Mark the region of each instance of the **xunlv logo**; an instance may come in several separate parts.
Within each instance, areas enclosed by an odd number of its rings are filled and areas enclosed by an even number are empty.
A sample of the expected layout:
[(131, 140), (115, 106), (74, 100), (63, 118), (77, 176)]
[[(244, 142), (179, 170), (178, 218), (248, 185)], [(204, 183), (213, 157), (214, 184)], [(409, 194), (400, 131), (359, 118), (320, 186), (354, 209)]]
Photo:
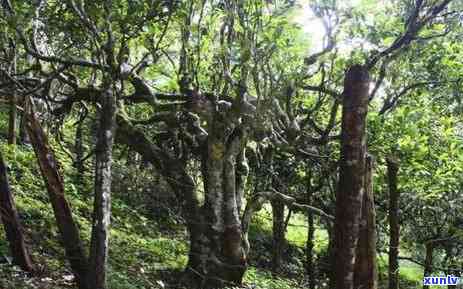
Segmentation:
[(424, 277), (423, 281), (423, 285), (436, 285), (441, 286), (456, 285), (459, 283), (460, 277), (457, 277), (450, 275), (439, 277), (429, 276), (431, 277)]

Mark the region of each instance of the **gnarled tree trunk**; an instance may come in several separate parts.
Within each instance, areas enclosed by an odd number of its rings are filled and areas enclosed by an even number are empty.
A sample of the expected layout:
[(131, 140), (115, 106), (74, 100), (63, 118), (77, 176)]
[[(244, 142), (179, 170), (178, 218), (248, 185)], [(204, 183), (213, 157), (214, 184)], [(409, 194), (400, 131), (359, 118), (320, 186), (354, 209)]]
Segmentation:
[(359, 233), (359, 238), (357, 246), (357, 253), (355, 266), (354, 283), (354, 288), (371, 289), (377, 289), (377, 274), (376, 251), (376, 216), (374, 202), (373, 185), (372, 181), (373, 173), (373, 168), (372, 157), (368, 155), (366, 159), (365, 190), (363, 197), (362, 212), (362, 216)]
[(335, 272), (336, 276), (336, 289), (352, 289), (354, 285), (354, 268), (361, 212), (362, 198), (364, 191), (365, 159), (366, 145), (366, 118), (368, 106), (369, 82), (369, 74), (366, 67), (359, 65), (354, 65), (347, 71), (344, 82), (342, 124), (341, 141), (341, 153), (339, 179), (336, 200), (335, 238), (336, 246), (335, 252), (336, 256)]
[(239, 127), (225, 140), (222, 136), (225, 130), (218, 124), (213, 129), (215, 136), (208, 135), (208, 148), (203, 157), (202, 164), (202, 171), (205, 190), (205, 202), (202, 207), (196, 194), (194, 182), (187, 172), (185, 163), (165, 151), (148, 140), (141, 131), (136, 129), (126, 120), (122, 116), (117, 116), (117, 141), (126, 144), (150, 161), (163, 176), (178, 196), (185, 200), (184, 207), (190, 239), (190, 248), (187, 272), (194, 276), (193, 282), (189, 284), (191, 288), (217, 288), (232, 284), (240, 284), (247, 265), (245, 243), (239, 213), (239, 208), (244, 189), (244, 183), (247, 173), (247, 160), (239, 155), (244, 153), (246, 135)]
[(19, 217), (8, 180), (7, 171), (3, 156), (0, 151), (0, 214), (13, 259), (13, 263), (19, 266), (22, 270), (32, 272), (34, 269), (33, 263), (27, 248)]
[(244, 130), (237, 127), (229, 137), (224, 137), (225, 128), (221, 119), (217, 116), (210, 123), (207, 157), (207, 170), (204, 178), (206, 187), (205, 210), (205, 221), (206, 227), (204, 236), (207, 240), (207, 245), (203, 247), (202, 258), (209, 260), (208, 262), (203, 262), (204, 268), (198, 268), (199, 272), (203, 272), (205, 276), (205, 288), (216, 288), (232, 284), (241, 284), (247, 265), (246, 255), (243, 247), (241, 221), (238, 208), (239, 204), (236, 185), (237, 175), (237, 156), (243, 151), (246, 138)]

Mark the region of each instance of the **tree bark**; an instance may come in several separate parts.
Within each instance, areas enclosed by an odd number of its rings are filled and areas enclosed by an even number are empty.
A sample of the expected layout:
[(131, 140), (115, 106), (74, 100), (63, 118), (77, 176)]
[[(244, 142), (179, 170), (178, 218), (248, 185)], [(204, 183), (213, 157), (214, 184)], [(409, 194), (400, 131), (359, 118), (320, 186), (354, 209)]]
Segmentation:
[(313, 214), (309, 212), (307, 217), (308, 221), (308, 230), (306, 248), (306, 270), (308, 278), (308, 288), (311, 289), (315, 289), (315, 275), (314, 250), (314, 241), (315, 233), (314, 218)]
[(336, 262), (335, 269), (337, 289), (352, 289), (354, 285), (354, 268), (361, 210), (362, 198), (364, 191), (365, 160), (366, 144), (366, 118), (368, 106), (369, 82), (369, 73), (365, 66), (358, 65), (351, 66), (346, 74), (344, 84), (341, 141), (341, 153), (339, 179), (336, 200), (336, 218), (335, 222)]
[(388, 157), (386, 160), (387, 166), (387, 172), (389, 191), (389, 207), (388, 218), (390, 230), (389, 235), (389, 266), (388, 271), (389, 285), (389, 289), (398, 289), (399, 283), (399, 264), (398, 260), (399, 252), (400, 231), (399, 222), (399, 198), (400, 194), (397, 188), (397, 177), (399, 168), (397, 160), (392, 157)]
[(360, 226), (359, 237), (357, 248), (357, 253), (355, 266), (354, 283), (354, 288), (371, 289), (377, 289), (377, 275), (376, 252), (376, 216), (374, 202), (373, 185), (372, 181), (373, 173), (373, 168), (372, 157), (368, 155), (366, 159), (365, 192), (364, 192), (362, 208), (362, 218)]
[(3, 156), (0, 151), (0, 214), (1, 218), (9, 245), (13, 260), (13, 263), (19, 266), (22, 270), (30, 272), (34, 271), (33, 263), (26, 244), (21, 224), (9, 183), (8, 181), (7, 170)]
[(79, 183), (82, 183), (84, 178), (84, 157), (83, 136), (83, 121), (80, 121), (77, 126), (76, 130), (74, 147), (75, 149), (75, 163), (74, 165), (77, 171), (77, 178)]
[[(431, 276), (431, 275), (433, 271), (433, 260), (434, 244), (431, 242), (427, 242), (425, 245), (425, 257), (424, 272), (424, 276), (427, 277)], [(429, 285), (424, 285), (423, 283), (423, 289), (429, 289)]]
[(245, 192), (246, 184), (249, 173), (249, 167), (246, 156), (246, 149), (244, 148), (238, 155), (237, 159), (236, 178), (236, 198), (238, 210), (238, 212), (241, 216), (242, 208), (242, 202), (245, 196)]
[(17, 117), (17, 110), (16, 95), (14, 92), (10, 100), (9, 122), (8, 133), (8, 144), (13, 145), (17, 144), (16, 143), (16, 137)]
[[(306, 271), (308, 279), (308, 289), (315, 289), (315, 274), (314, 251), (314, 240), (315, 236), (314, 215), (309, 211), (307, 211), (307, 218), (308, 226), (306, 246)], [(307, 182), (307, 191), (306, 195), (307, 199), (307, 204), (312, 206), (313, 192), (313, 188), (311, 184), (312, 178), (310, 172)]]
[(273, 224), (272, 228), (273, 232), (272, 265), (272, 271), (275, 275), (280, 272), (282, 263), (282, 257), (284, 252), (285, 232), (285, 216), (284, 211), (285, 205), (281, 202), (276, 199), (271, 201), (272, 209), (272, 216)]
[(209, 241), (207, 257), (212, 261), (206, 263), (206, 268), (200, 269), (206, 273), (205, 288), (218, 288), (233, 284), (241, 284), (244, 273), (247, 267), (247, 261), (243, 244), (241, 222), (238, 207), (236, 181), (237, 155), (244, 150), (246, 137), (244, 131), (237, 127), (229, 137), (224, 137), (224, 122), (217, 115), (209, 124), (209, 131), (207, 159), (206, 184), (207, 185), (205, 203), (206, 214), (205, 219), (207, 226), (205, 235)]
[(96, 160), (95, 169), (94, 200), (93, 223), (91, 241), (88, 279), (89, 277), (89, 286), (93, 289), (106, 289), (106, 276), (109, 246), (111, 209), (111, 182), (112, 152), (114, 140), (116, 113), (116, 101), (114, 91), (109, 88), (101, 95), (100, 125), (97, 134), (96, 152), (95, 155)]
[(26, 128), (36, 155), (43, 179), (46, 185), (48, 193), (53, 209), (57, 224), (65, 250), (66, 256), (70, 264), (78, 285), (80, 289), (87, 289), (86, 282), (87, 262), (77, 223), (74, 221), (70, 207), (64, 195), (64, 182), (59, 170), (59, 164), (56, 159), (53, 151), (48, 142), (47, 137), (35, 116), (34, 113), (26, 114), (27, 119)]
[(27, 130), (27, 121), (28, 123), (27, 117), (24, 112), (23, 112), (20, 117), (19, 130), (19, 139), (20, 143), (24, 144), (30, 142), (29, 137)]
[(202, 158), (202, 167), (203, 181), (205, 188), (205, 202), (202, 207), (198, 200), (193, 180), (186, 170), (186, 165), (179, 159), (165, 151), (148, 140), (141, 131), (132, 127), (129, 122), (122, 117), (117, 116), (117, 141), (131, 146), (131, 148), (148, 159), (163, 176), (178, 196), (186, 200), (184, 210), (186, 214), (187, 225), (190, 236), (190, 249), (187, 270), (185, 270), (195, 277), (189, 285), (192, 288), (219, 288), (227, 285), (240, 283), (247, 266), (245, 240), (238, 211), (238, 205), (240, 196), (239, 187), (241, 175), (237, 171), (239, 161), (243, 162), (243, 158), (238, 157), (240, 153), (244, 153), (246, 135), (239, 127), (226, 139), (221, 136), (225, 129), (219, 125), (211, 127), (211, 131), (215, 132), (215, 136), (209, 135), (207, 150)]
[[(17, 144), (16, 143), (17, 133), (17, 102), (16, 87), (14, 87), (11, 95), (10, 102), (9, 118), (8, 135), (8, 144), (13, 145)], [(12, 63), (11, 72), (14, 76), (16, 73), (16, 49), (14, 44), (10, 45), (13, 52)]]

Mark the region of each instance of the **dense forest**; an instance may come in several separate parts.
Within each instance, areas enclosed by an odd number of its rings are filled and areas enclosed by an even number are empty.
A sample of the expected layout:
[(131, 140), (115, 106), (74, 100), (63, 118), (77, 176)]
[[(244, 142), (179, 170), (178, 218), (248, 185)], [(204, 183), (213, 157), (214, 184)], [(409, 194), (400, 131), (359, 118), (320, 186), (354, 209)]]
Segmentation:
[(189, 0), (0, 0), (0, 222), (0, 289), (67, 288), (90, 289), (181, 288), (329, 289), (430, 288), (432, 284), (456, 287), (430, 276), (463, 277), (463, 0)]

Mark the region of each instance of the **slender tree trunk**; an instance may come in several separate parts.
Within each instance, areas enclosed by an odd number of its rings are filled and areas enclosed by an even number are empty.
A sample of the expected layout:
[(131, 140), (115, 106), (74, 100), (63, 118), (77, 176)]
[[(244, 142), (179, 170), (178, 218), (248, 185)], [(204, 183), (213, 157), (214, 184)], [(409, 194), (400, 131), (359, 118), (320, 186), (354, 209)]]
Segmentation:
[[(308, 228), (306, 246), (306, 271), (308, 279), (308, 289), (315, 289), (315, 274), (314, 251), (314, 241), (315, 233), (314, 218), (313, 213), (307, 211), (307, 216)], [(307, 181), (307, 204), (312, 206), (313, 193), (313, 189), (311, 183), (312, 179), (312, 175), (310, 172)]]
[(18, 265), (23, 271), (33, 272), (34, 268), (25, 240), (19, 217), (14, 201), (10, 186), (8, 180), (7, 169), (2, 155), (0, 151), (0, 214), (8, 241), (14, 264)]
[(48, 139), (38, 121), (33, 113), (27, 115), (27, 130), (38, 161), (39, 166), (44, 180), (53, 209), (55, 217), (65, 250), (66, 256), (75, 275), (77, 283), (80, 289), (87, 289), (86, 283), (87, 261), (77, 225), (73, 218), (71, 209), (64, 195), (64, 182), (59, 170), (59, 164), (56, 159), (53, 151), (48, 142)]
[(16, 137), (17, 117), (17, 110), (16, 95), (14, 92), (10, 100), (9, 122), (8, 135), (8, 144), (13, 145), (17, 144), (16, 143)]
[(337, 289), (352, 289), (354, 285), (354, 269), (362, 201), (364, 190), (365, 160), (366, 144), (366, 118), (368, 106), (369, 80), (369, 74), (366, 67), (358, 65), (354, 65), (347, 71), (344, 82), (343, 105), (341, 140), (341, 153), (339, 179), (336, 200), (335, 233), (336, 250), (336, 263), (335, 268)]
[[(17, 136), (16, 137), (17, 131), (17, 101), (16, 88), (15, 86), (11, 95), (10, 102), (9, 120), (8, 135), (8, 144), (10, 144), (15, 145)], [(16, 49), (13, 47), (15, 46), (12, 42), (11, 49), (13, 50), (13, 54), (12, 65), (11, 70), (12, 74), (16, 74)]]
[(386, 159), (387, 167), (387, 172), (389, 191), (389, 208), (388, 217), (390, 230), (389, 235), (389, 267), (388, 271), (389, 279), (389, 289), (398, 289), (399, 283), (399, 264), (398, 260), (399, 252), (400, 231), (399, 222), (399, 198), (400, 194), (397, 188), (397, 178), (399, 166), (397, 161), (393, 157), (389, 157)]
[(19, 128), (19, 137), (20, 143), (24, 144), (25, 143), (29, 143), (29, 137), (26, 126), (27, 126), (27, 117), (24, 112), (21, 115), (20, 119)]
[(89, 284), (92, 289), (106, 289), (106, 276), (108, 257), (110, 230), (111, 206), (111, 182), (112, 152), (114, 141), (116, 106), (115, 92), (108, 88), (101, 96), (100, 126), (97, 133), (95, 175), (95, 185), (94, 202), (93, 223), (91, 241), (89, 265)]
[(284, 209), (285, 207), (283, 203), (278, 200), (272, 200), (271, 203), (272, 207), (273, 223), (272, 231), (273, 229), (273, 237), (272, 260), (272, 272), (276, 275), (281, 269), (282, 261), (282, 257), (284, 252), (285, 234), (285, 218)]
[(334, 224), (333, 226), (329, 225), (327, 225), (328, 236), (329, 240), (328, 247), (328, 260), (327, 269), (325, 266), (324, 271), (328, 271), (329, 283), (329, 287), (330, 289), (335, 288), (336, 284), (336, 271), (332, 269), (335, 268), (336, 264), (336, 250), (335, 245), (336, 245), (334, 229)]
[(360, 225), (359, 238), (357, 248), (357, 253), (355, 266), (354, 283), (354, 288), (369, 289), (377, 289), (377, 275), (376, 252), (376, 216), (374, 202), (373, 185), (372, 181), (373, 171), (372, 157), (368, 155), (366, 159), (365, 192), (364, 192), (362, 208), (362, 220)]
[(308, 278), (308, 288), (311, 289), (315, 289), (315, 274), (314, 251), (314, 238), (315, 234), (314, 217), (312, 213), (308, 213), (307, 220), (308, 218), (308, 230), (306, 248), (306, 270)]
[(83, 121), (82, 121), (78, 123), (76, 130), (74, 147), (75, 149), (75, 167), (77, 171), (77, 178), (79, 183), (82, 183), (84, 178), (84, 157), (83, 136)]
[[(424, 276), (428, 277), (429, 275), (430, 277), (433, 271), (433, 260), (434, 244), (431, 242), (427, 242), (425, 245), (425, 257), (424, 272)], [(423, 289), (429, 289), (429, 286), (423, 284)]]
[[(182, 166), (183, 173), (177, 174), (183, 176), (183, 181), (180, 183), (186, 185), (179, 192), (184, 194), (186, 198), (185, 206), (185, 210), (188, 220), (187, 226), (189, 234), (190, 246), (189, 250), (188, 263), (185, 271), (187, 274), (187, 279), (193, 284), (192, 288), (201, 284), (204, 279), (204, 277), (201, 272), (201, 268), (205, 268), (207, 261), (203, 256), (202, 252), (207, 251), (208, 244), (207, 239), (204, 235), (205, 234), (204, 209), (200, 204), (195, 185), (192, 179), (186, 172), (186, 166)], [(207, 165), (203, 158), (201, 162), (201, 171), (204, 177), (207, 173)], [(204, 194), (207, 195), (207, 179), (203, 178), (203, 186), (205, 191)], [(178, 187), (178, 185), (171, 184), (175, 187)]]

